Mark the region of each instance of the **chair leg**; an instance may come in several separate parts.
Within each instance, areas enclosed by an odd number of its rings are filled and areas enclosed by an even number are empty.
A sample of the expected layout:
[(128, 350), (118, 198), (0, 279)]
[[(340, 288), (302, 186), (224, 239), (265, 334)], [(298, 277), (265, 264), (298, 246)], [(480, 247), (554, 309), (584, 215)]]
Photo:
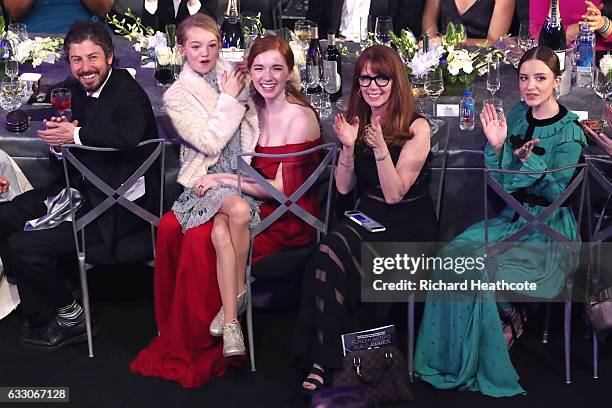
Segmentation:
[(597, 334), (594, 329), (592, 333), (593, 345), (593, 377), (594, 379), (598, 379), (598, 341)]
[(80, 277), (82, 296), (82, 300), (85, 317), (87, 337), (89, 357), (94, 357), (93, 350), (92, 326), (91, 321), (90, 306), (88, 290), (87, 276), (85, 258), (85, 253), (78, 253), (79, 271)]
[(566, 301), (564, 309), (564, 340), (565, 362), (565, 370), (566, 384), (570, 384), (571, 382), (570, 364), (571, 338), (571, 311), (572, 305), (571, 301)]
[(413, 382), (414, 376), (413, 369), (414, 347), (414, 300), (415, 296), (414, 294), (410, 294), (408, 302), (408, 357), (407, 355), (409, 378), (410, 382)]
[(546, 308), (544, 322), (544, 329), (542, 339), (542, 343), (544, 344), (548, 344), (549, 336), (550, 314), (551, 316), (551, 303), (546, 303)]
[(251, 289), (250, 270), (251, 266), (247, 265), (246, 281), (247, 291), (247, 308), (246, 312), (247, 326), (247, 332), (249, 347), (249, 352), (251, 367), (251, 371), (254, 372), (256, 371), (255, 359), (254, 346), (253, 325), (252, 316), (252, 306)]

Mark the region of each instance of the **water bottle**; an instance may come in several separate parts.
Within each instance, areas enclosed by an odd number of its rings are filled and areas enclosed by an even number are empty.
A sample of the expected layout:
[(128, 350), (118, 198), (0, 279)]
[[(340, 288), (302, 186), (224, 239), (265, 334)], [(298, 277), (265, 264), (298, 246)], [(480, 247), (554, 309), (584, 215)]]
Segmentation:
[(466, 89), (460, 102), (460, 130), (473, 130), (475, 126), (475, 111), (474, 107), (475, 103), (474, 99), (472, 97), (472, 90)]
[(579, 87), (590, 87), (592, 84), (592, 70), (594, 59), (595, 38), (595, 34), (590, 30), (588, 22), (580, 22), (580, 30), (578, 38), (576, 66), (576, 85)]

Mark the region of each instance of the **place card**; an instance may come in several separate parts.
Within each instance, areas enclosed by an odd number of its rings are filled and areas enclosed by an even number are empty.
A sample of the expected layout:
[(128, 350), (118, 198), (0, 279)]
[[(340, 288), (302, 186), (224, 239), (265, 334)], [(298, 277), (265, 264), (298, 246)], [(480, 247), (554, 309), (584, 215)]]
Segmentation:
[(437, 104), (436, 116), (443, 117), (458, 117), (459, 115), (459, 105), (457, 104)]
[(588, 111), (571, 111), (578, 116), (578, 120), (584, 120), (589, 119), (589, 116)]

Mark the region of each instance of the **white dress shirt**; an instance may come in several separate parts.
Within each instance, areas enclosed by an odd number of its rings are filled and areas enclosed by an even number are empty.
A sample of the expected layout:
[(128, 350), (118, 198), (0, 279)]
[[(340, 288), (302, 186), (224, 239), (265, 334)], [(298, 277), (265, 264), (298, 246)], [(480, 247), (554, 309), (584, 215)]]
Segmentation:
[[(145, 10), (151, 14), (155, 14), (157, 10), (158, 6), (158, 0), (152, 1), (145, 1), (144, 6)], [(200, 1), (196, 1), (193, 6), (187, 3), (187, 8), (190, 15), (193, 15), (198, 12), (201, 6)], [(181, 0), (173, 0), (174, 4), (174, 12), (176, 18)]]
[(342, 9), (342, 13), (339, 31), (339, 34), (349, 40), (359, 42), (360, 40), (360, 22), (362, 17), (367, 17), (369, 14), (370, 4), (370, 0), (345, 0)]

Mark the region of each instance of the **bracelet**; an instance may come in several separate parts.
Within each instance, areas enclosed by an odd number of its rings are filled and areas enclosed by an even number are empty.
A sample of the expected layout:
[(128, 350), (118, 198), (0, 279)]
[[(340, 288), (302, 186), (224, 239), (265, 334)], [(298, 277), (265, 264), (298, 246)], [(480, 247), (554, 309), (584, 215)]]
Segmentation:
[(610, 27), (611, 23), (610, 19), (606, 16), (603, 16), (604, 20), (604, 24), (600, 29), (596, 30), (599, 34), (604, 34)]
[(388, 156), (388, 152), (382, 156), (376, 157), (375, 155), (375, 160), (378, 162), (384, 161)]

